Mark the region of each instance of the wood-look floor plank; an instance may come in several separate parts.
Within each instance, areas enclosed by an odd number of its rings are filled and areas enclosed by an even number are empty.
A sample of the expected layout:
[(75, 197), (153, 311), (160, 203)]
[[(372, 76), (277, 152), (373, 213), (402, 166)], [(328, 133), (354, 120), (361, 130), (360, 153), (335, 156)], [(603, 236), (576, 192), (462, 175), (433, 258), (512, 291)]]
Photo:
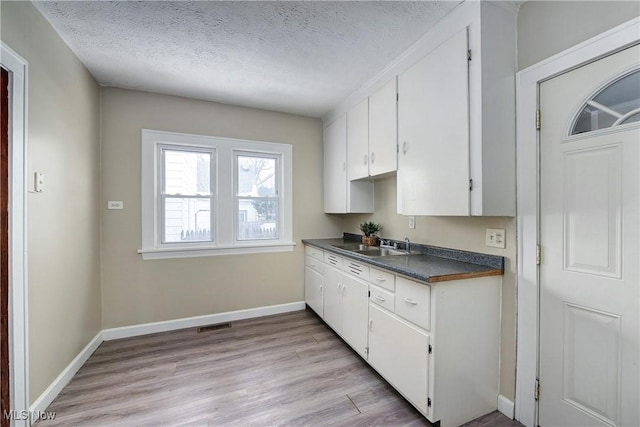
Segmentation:
[[(38, 427), (75, 426), (342, 426), (431, 426), (429, 422), (391, 387), (314, 314), (307, 310), (293, 313), (234, 322), (232, 327), (197, 333), (195, 328), (105, 342), (101, 345), (47, 409), (56, 413), (56, 419), (38, 422)], [(496, 412), (473, 422), (469, 427), (501, 426), (521, 426)]]

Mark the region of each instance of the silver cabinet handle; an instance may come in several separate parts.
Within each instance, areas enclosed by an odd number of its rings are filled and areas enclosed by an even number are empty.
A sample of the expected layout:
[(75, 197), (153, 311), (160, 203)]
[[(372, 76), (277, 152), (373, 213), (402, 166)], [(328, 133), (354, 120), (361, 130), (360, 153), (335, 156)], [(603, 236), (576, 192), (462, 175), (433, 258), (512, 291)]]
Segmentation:
[(403, 154), (405, 154), (406, 155), (408, 151), (408, 143), (409, 142), (405, 141), (404, 140), (402, 148)]
[(404, 301), (407, 303), (411, 305), (417, 305), (418, 303), (414, 300), (410, 298), (406, 297), (405, 296)]
[(384, 282), (386, 281), (386, 279), (380, 276), (377, 276), (376, 279), (377, 281)]
[(373, 320), (370, 320), (369, 323), (369, 330), (372, 331), (373, 329)]
[(367, 163), (367, 157), (368, 157), (366, 153), (364, 156), (364, 160), (363, 164), (366, 165)]
[(373, 151), (370, 156), (370, 160), (372, 164), (375, 162), (375, 154)]
[(383, 297), (379, 295), (378, 295), (374, 298), (378, 301), (383, 302), (387, 300)]
[(323, 288), (322, 284), (319, 288), (320, 293), (322, 294), (323, 292)]

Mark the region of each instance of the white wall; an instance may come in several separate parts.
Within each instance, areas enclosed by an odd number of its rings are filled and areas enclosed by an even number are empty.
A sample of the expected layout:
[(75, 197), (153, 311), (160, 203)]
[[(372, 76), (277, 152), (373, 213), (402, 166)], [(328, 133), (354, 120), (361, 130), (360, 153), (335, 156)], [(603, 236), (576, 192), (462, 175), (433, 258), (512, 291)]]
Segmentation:
[(1, 16), (1, 39), (29, 62), (27, 171), (31, 190), (35, 171), (44, 173), (46, 182), (44, 193), (29, 193), (27, 198), (29, 337), (30, 399), (32, 403), (101, 329), (99, 177), (99, 86), (50, 25), (30, 2), (2, 2), (0, 6)]

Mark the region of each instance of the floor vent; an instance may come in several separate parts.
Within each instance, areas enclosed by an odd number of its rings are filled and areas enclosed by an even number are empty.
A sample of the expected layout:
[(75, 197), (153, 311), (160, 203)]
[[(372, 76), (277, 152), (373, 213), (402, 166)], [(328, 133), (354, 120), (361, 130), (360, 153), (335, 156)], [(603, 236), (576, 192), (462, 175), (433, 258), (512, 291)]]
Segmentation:
[(232, 326), (230, 322), (224, 322), (226, 323), (222, 323), (216, 324), (203, 326), (197, 328), (197, 333), (213, 331), (217, 330), (230, 328)]

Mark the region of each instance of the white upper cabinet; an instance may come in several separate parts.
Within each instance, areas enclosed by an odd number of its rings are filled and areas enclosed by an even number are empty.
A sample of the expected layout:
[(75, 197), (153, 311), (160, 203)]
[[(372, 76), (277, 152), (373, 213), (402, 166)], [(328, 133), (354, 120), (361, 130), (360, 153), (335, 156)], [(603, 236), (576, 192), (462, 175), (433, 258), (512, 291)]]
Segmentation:
[(343, 114), (325, 128), (324, 137), (324, 208), (326, 213), (372, 213), (374, 208), (373, 197), (373, 184), (369, 182), (349, 182), (347, 176), (347, 121), (346, 114)]
[(397, 171), (397, 95), (396, 78), (394, 78), (369, 97), (369, 175), (373, 177)]
[(398, 196), (403, 215), (469, 215), (469, 105), (468, 100), (467, 33), (465, 28), (430, 53), (420, 61), (398, 77), (398, 114), (400, 150), (398, 160)]
[(484, 2), (471, 2), (455, 14), (451, 14), (429, 33), (437, 45), (431, 48), (425, 56), (398, 76), (398, 140), (399, 144), (398, 165), (398, 212), (406, 215), (479, 216), (511, 216), (515, 214), (515, 13), (501, 6)]
[(369, 98), (366, 98), (353, 108), (347, 112), (347, 131), (348, 163), (348, 180), (355, 180), (365, 178), (369, 176)]
[(348, 180), (359, 180), (378, 176), (397, 171), (397, 100), (396, 79), (394, 78), (369, 97), (364, 99), (347, 112), (348, 173)]

